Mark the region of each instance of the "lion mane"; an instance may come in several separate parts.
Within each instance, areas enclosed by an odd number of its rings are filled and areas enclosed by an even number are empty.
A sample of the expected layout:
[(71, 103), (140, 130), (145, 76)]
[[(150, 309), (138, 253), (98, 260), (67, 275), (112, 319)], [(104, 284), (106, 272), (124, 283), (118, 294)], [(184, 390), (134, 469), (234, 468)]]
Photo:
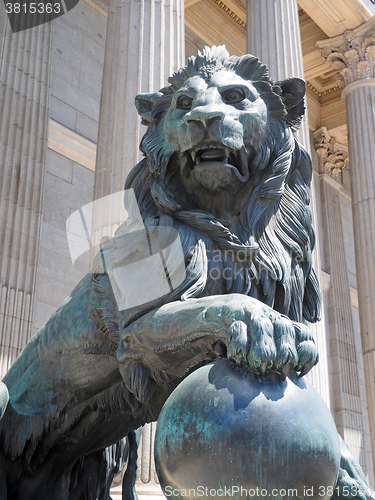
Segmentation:
[[(180, 233), (187, 269), (185, 281), (169, 295), (168, 301), (209, 295), (210, 270), (214, 264), (210, 258), (215, 250), (221, 251), (226, 271), (224, 293), (242, 293), (255, 297), (293, 320), (314, 322), (319, 320), (321, 302), (317, 277), (312, 265), (311, 253), (316, 243), (310, 207), (310, 187), (312, 176), (312, 164), (308, 153), (295, 137), (294, 132), (299, 127), (304, 111), (305, 83), (300, 79), (297, 98), (293, 96), (292, 79), (275, 83), (269, 78), (267, 67), (254, 56), (230, 57), (224, 46), (207, 48), (188, 60), (188, 64), (168, 78), (170, 85), (153, 94), (142, 94), (135, 99), (142, 123), (148, 127), (140, 146), (145, 158), (129, 174), (125, 187), (134, 189), (146, 228), (157, 225), (175, 228)], [(176, 153), (164, 134), (166, 114), (174, 95), (190, 77), (198, 75), (209, 81), (214, 73), (224, 69), (250, 81), (266, 104), (268, 113), (266, 128), (261, 144), (250, 153), (248, 169), (252, 174), (249, 188), (245, 194), (243, 206), (239, 216), (225, 221), (200, 208), (196, 198), (186, 196), (177, 169), (173, 168)]]

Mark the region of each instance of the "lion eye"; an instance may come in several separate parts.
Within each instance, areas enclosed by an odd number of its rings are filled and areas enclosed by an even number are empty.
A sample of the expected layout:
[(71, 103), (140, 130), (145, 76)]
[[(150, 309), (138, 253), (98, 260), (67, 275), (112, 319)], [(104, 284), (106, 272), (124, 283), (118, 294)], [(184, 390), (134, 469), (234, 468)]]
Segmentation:
[(246, 96), (244, 91), (240, 89), (230, 89), (223, 93), (222, 96), (224, 102), (229, 103), (237, 103), (242, 101)]
[(193, 99), (190, 97), (186, 96), (182, 95), (184, 96), (180, 96), (177, 101), (177, 108), (185, 110), (190, 110), (191, 108)]

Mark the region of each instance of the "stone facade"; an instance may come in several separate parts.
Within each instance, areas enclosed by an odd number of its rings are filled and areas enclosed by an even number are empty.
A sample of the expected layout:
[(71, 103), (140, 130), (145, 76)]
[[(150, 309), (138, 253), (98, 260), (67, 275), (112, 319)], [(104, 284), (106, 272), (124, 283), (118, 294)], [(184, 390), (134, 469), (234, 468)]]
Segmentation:
[[(42, 204), (42, 217), (40, 230), (33, 327), (33, 333), (44, 324), (57, 307), (88, 270), (88, 266), (72, 266), (66, 234), (66, 221), (73, 211), (92, 201), (94, 185), (94, 161), (89, 165), (81, 158), (87, 156), (90, 146), (95, 152), (98, 134), (99, 116), (107, 22), (105, 3), (99, 5), (103, 12), (99, 11), (82, 1), (76, 8), (53, 22), (53, 31), (51, 63), (49, 133), (48, 147), (45, 160), (45, 187)], [(71, 145), (77, 142), (81, 143), (73, 150)]]
[(346, 105), (347, 118), (349, 156), (351, 164), (351, 186), (354, 235), (361, 335), (371, 441), (373, 450), (375, 446), (375, 337), (373, 331), (375, 320), (375, 287), (374, 283), (375, 263), (375, 250), (373, 213), (375, 209), (375, 152), (373, 140), (375, 133), (375, 17), (353, 30), (347, 30), (342, 34), (331, 39), (318, 42), (322, 55), (338, 72), (335, 76), (336, 82), (343, 88), (342, 97)]
[[(371, 441), (375, 394), (371, 379), (375, 364), (373, 356), (375, 340), (373, 328), (375, 267), (373, 207), (375, 190), (374, 110), (375, 72), (374, 6), (365, 0), (343, 0), (317, 1), (313, 10), (309, 1), (247, 0), (246, 6), (239, 0), (185, 0), (185, 6), (178, 0), (159, 1), (109, 0), (81, 0), (73, 10), (49, 24), (13, 35), (0, 3), (0, 77), (1, 105), (0, 150), (1, 230), (0, 259), (1, 275), (0, 320), (1, 369), (3, 374), (33, 333), (46, 321), (89, 268), (89, 260), (72, 265), (66, 234), (66, 220), (76, 210), (97, 198), (122, 189), (125, 176), (137, 160), (141, 128), (137, 121), (133, 103), (134, 94), (162, 88), (170, 72), (183, 64), (183, 60), (205, 45), (225, 43), (232, 54), (239, 55), (248, 49), (269, 65), (272, 78), (304, 76), (308, 83), (307, 104), (308, 118), (299, 139), (311, 150), (314, 166), (313, 207), (318, 240), (314, 266), (319, 270), (324, 306), (322, 323), (314, 328), (322, 359), (310, 378), (331, 410), (339, 430), (374, 487), (375, 440)], [(140, 449), (138, 489), (141, 498), (161, 497), (152, 459), (154, 424), (144, 428)], [(121, 498), (117, 481), (112, 498)]]

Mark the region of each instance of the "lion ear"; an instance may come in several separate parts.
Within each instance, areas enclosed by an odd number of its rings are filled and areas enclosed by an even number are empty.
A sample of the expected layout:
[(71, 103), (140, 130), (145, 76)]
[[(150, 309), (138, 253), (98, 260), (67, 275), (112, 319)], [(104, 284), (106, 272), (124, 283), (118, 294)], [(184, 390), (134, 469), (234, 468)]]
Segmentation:
[(304, 99), (306, 91), (306, 84), (304, 80), (294, 77), (296, 78), (290, 78), (276, 83), (277, 86), (281, 88), (281, 97), (287, 112), (286, 120), (289, 126), (290, 126), (294, 129), (298, 129), (305, 112), (305, 106)]
[(155, 103), (163, 94), (160, 91), (155, 93), (150, 93), (138, 94), (135, 98), (135, 103), (137, 110), (138, 114), (141, 116), (143, 125), (149, 126), (153, 124), (155, 120), (152, 116), (152, 110)]

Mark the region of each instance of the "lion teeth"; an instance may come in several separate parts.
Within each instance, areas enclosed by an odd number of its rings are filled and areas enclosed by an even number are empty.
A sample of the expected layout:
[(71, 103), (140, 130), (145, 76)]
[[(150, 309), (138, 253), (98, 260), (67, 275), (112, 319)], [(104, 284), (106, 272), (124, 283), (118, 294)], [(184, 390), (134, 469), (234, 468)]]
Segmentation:
[(192, 159), (195, 164), (196, 161), (196, 151), (194, 150), (192, 150), (190, 151)]
[(187, 163), (188, 158), (186, 154), (181, 154), (180, 159), (180, 164), (182, 169), (185, 168), (185, 167)]
[(240, 150), (240, 158), (239, 156), (240, 164), (240, 168), (239, 170), (242, 176), (243, 176), (243, 180), (246, 181), (248, 180), (250, 175), (248, 165), (248, 151), (245, 147)]

